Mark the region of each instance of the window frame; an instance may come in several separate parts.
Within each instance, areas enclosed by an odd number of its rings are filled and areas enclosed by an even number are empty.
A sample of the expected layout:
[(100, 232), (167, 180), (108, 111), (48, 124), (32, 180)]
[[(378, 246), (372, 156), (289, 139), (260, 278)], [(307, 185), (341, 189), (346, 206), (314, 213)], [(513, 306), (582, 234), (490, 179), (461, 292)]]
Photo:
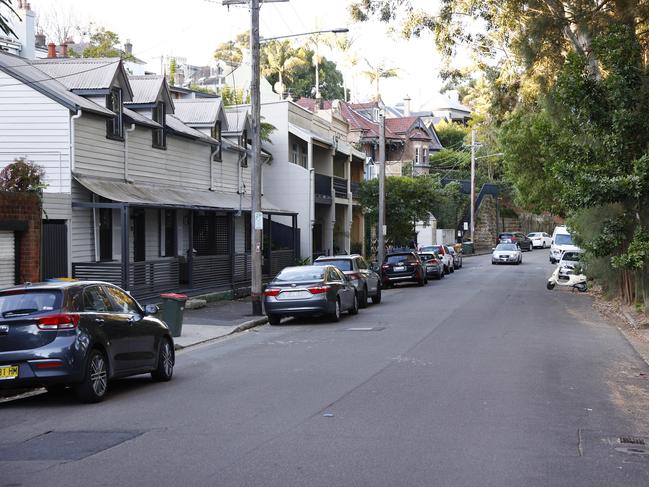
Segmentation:
[[(113, 140), (124, 141), (123, 105), (122, 89), (118, 87), (112, 87), (106, 97), (106, 108), (115, 113), (115, 117), (111, 118), (106, 121), (106, 138)], [(116, 96), (116, 100), (112, 97)], [(118, 106), (114, 107), (116, 103)]]
[(152, 109), (152, 120), (161, 125), (161, 128), (152, 128), (152, 147), (161, 150), (166, 150), (167, 146), (165, 126), (166, 110), (166, 106), (164, 102), (158, 101)]
[(299, 150), (300, 152), (299, 145), (297, 142), (293, 142), (295, 143), (292, 143), (291, 153), (292, 157), (291, 156), (291, 161), (293, 164), (300, 165), (299, 163), (300, 157)]
[(222, 124), (220, 120), (217, 120), (215, 124), (211, 129), (211, 134), (212, 138), (216, 139), (219, 143), (218, 147), (213, 147), (213, 150), (217, 151), (213, 159), (214, 162), (222, 162)]

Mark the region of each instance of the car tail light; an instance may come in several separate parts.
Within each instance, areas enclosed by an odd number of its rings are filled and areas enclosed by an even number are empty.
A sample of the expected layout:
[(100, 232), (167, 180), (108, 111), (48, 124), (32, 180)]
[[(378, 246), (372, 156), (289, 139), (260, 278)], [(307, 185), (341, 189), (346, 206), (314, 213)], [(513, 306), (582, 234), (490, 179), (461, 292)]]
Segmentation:
[(279, 295), (281, 291), (281, 289), (266, 289), (263, 294), (266, 296), (274, 297)]
[(78, 325), (80, 318), (79, 314), (56, 314), (39, 318), (37, 325), (40, 330), (54, 331), (63, 330), (76, 329)]
[(318, 286), (314, 287), (308, 288), (308, 291), (312, 294), (320, 294), (325, 293), (331, 289), (331, 287), (329, 286)]
[(360, 280), (362, 276), (361, 275), (360, 273), (349, 273), (351, 274), (347, 274), (347, 277), (352, 280)]
[(45, 361), (41, 362), (33, 362), (33, 365), (38, 369), (47, 369), (63, 367), (64, 364), (60, 361)]
[(388, 264), (383, 264), (382, 267), (384, 269), (389, 269), (390, 267), (390, 265)]

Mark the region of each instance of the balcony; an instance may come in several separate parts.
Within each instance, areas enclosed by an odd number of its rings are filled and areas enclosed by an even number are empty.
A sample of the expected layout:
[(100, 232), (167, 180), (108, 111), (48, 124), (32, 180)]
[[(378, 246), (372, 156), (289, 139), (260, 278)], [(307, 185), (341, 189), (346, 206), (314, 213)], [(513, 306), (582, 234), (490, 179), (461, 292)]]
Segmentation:
[(315, 173), (315, 178), (314, 182), (315, 188), (315, 202), (323, 204), (331, 204), (332, 200), (332, 179), (331, 177)]
[(348, 180), (343, 178), (335, 177), (333, 179), (333, 185), (336, 198), (337, 197), (346, 199), (348, 197), (347, 186)]
[(351, 188), (351, 191), (354, 199), (357, 199), (359, 195), (360, 189), (360, 182), (354, 182), (353, 180), (350, 184)]

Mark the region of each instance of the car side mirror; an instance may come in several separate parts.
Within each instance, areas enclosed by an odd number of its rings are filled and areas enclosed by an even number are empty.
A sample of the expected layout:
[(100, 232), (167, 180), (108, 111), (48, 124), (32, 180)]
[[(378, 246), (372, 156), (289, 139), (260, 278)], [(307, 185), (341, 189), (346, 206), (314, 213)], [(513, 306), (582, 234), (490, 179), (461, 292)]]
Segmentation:
[(490, 250), (494, 251), (496, 250), (496, 249), (495, 247)]
[(154, 304), (149, 304), (145, 306), (144, 311), (145, 316), (150, 316), (158, 314), (160, 310), (158, 306)]

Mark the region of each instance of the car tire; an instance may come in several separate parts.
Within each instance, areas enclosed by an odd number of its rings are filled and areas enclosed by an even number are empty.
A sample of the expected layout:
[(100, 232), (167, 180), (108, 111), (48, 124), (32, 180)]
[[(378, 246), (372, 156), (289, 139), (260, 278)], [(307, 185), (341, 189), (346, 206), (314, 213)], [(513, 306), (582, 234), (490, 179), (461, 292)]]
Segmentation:
[(368, 307), (367, 301), (368, 297), (368, 292), (367, 287), (364, 287), (362, 292), (360, 293), (359, 298), (359, 308), (363, 309)]
[(450, 265), (452, 266), (449, 266), (449, 269), (450, 273), (454, 273), (455, 270), (454, 265)]
[(334, 312), (329, 314), (329, 321), (332, 322), (340, 322), (341, 312), (340, 302), (338, 298), (335, 301), (334, 308)]
[(443, 269), (442, 269), (438, 275), (439, 276), (438, 279), (440, 280), (444, 278), (445, 276)]
[(74, 392), (79, 400), (86, 403), (96, 403), (103, 400), (108, 390), (108, 364), (104, 353), (97, 349), (91, 349), (85, 365), (84, 377), (82, 381), (74, 386)]
[(268, 315), (268, 321), (271, 326), (276, 326), (280, 325), (281, 321), (281, 316), (277, 315)]
[(381, 303), (382, 296), (381, 295), (381, 287), (379, 286), (375, 295), (371, 297), (372, 303), (376, 305)]
[(161, 341), (158, 356), (158, 361), (156, 369), (150, 373), (153, 379), (158, 382), (165, 382), (170, 381), (173, 376), (173, 373), (175, 362), (174, 350), (169, 339), (163, 338)]
[(357, 315), (359, 311), (359, 306), (358, 295), (356, 292), (354, 295), (353, 303), (352, 307), (348, 310), (349, 315)]

